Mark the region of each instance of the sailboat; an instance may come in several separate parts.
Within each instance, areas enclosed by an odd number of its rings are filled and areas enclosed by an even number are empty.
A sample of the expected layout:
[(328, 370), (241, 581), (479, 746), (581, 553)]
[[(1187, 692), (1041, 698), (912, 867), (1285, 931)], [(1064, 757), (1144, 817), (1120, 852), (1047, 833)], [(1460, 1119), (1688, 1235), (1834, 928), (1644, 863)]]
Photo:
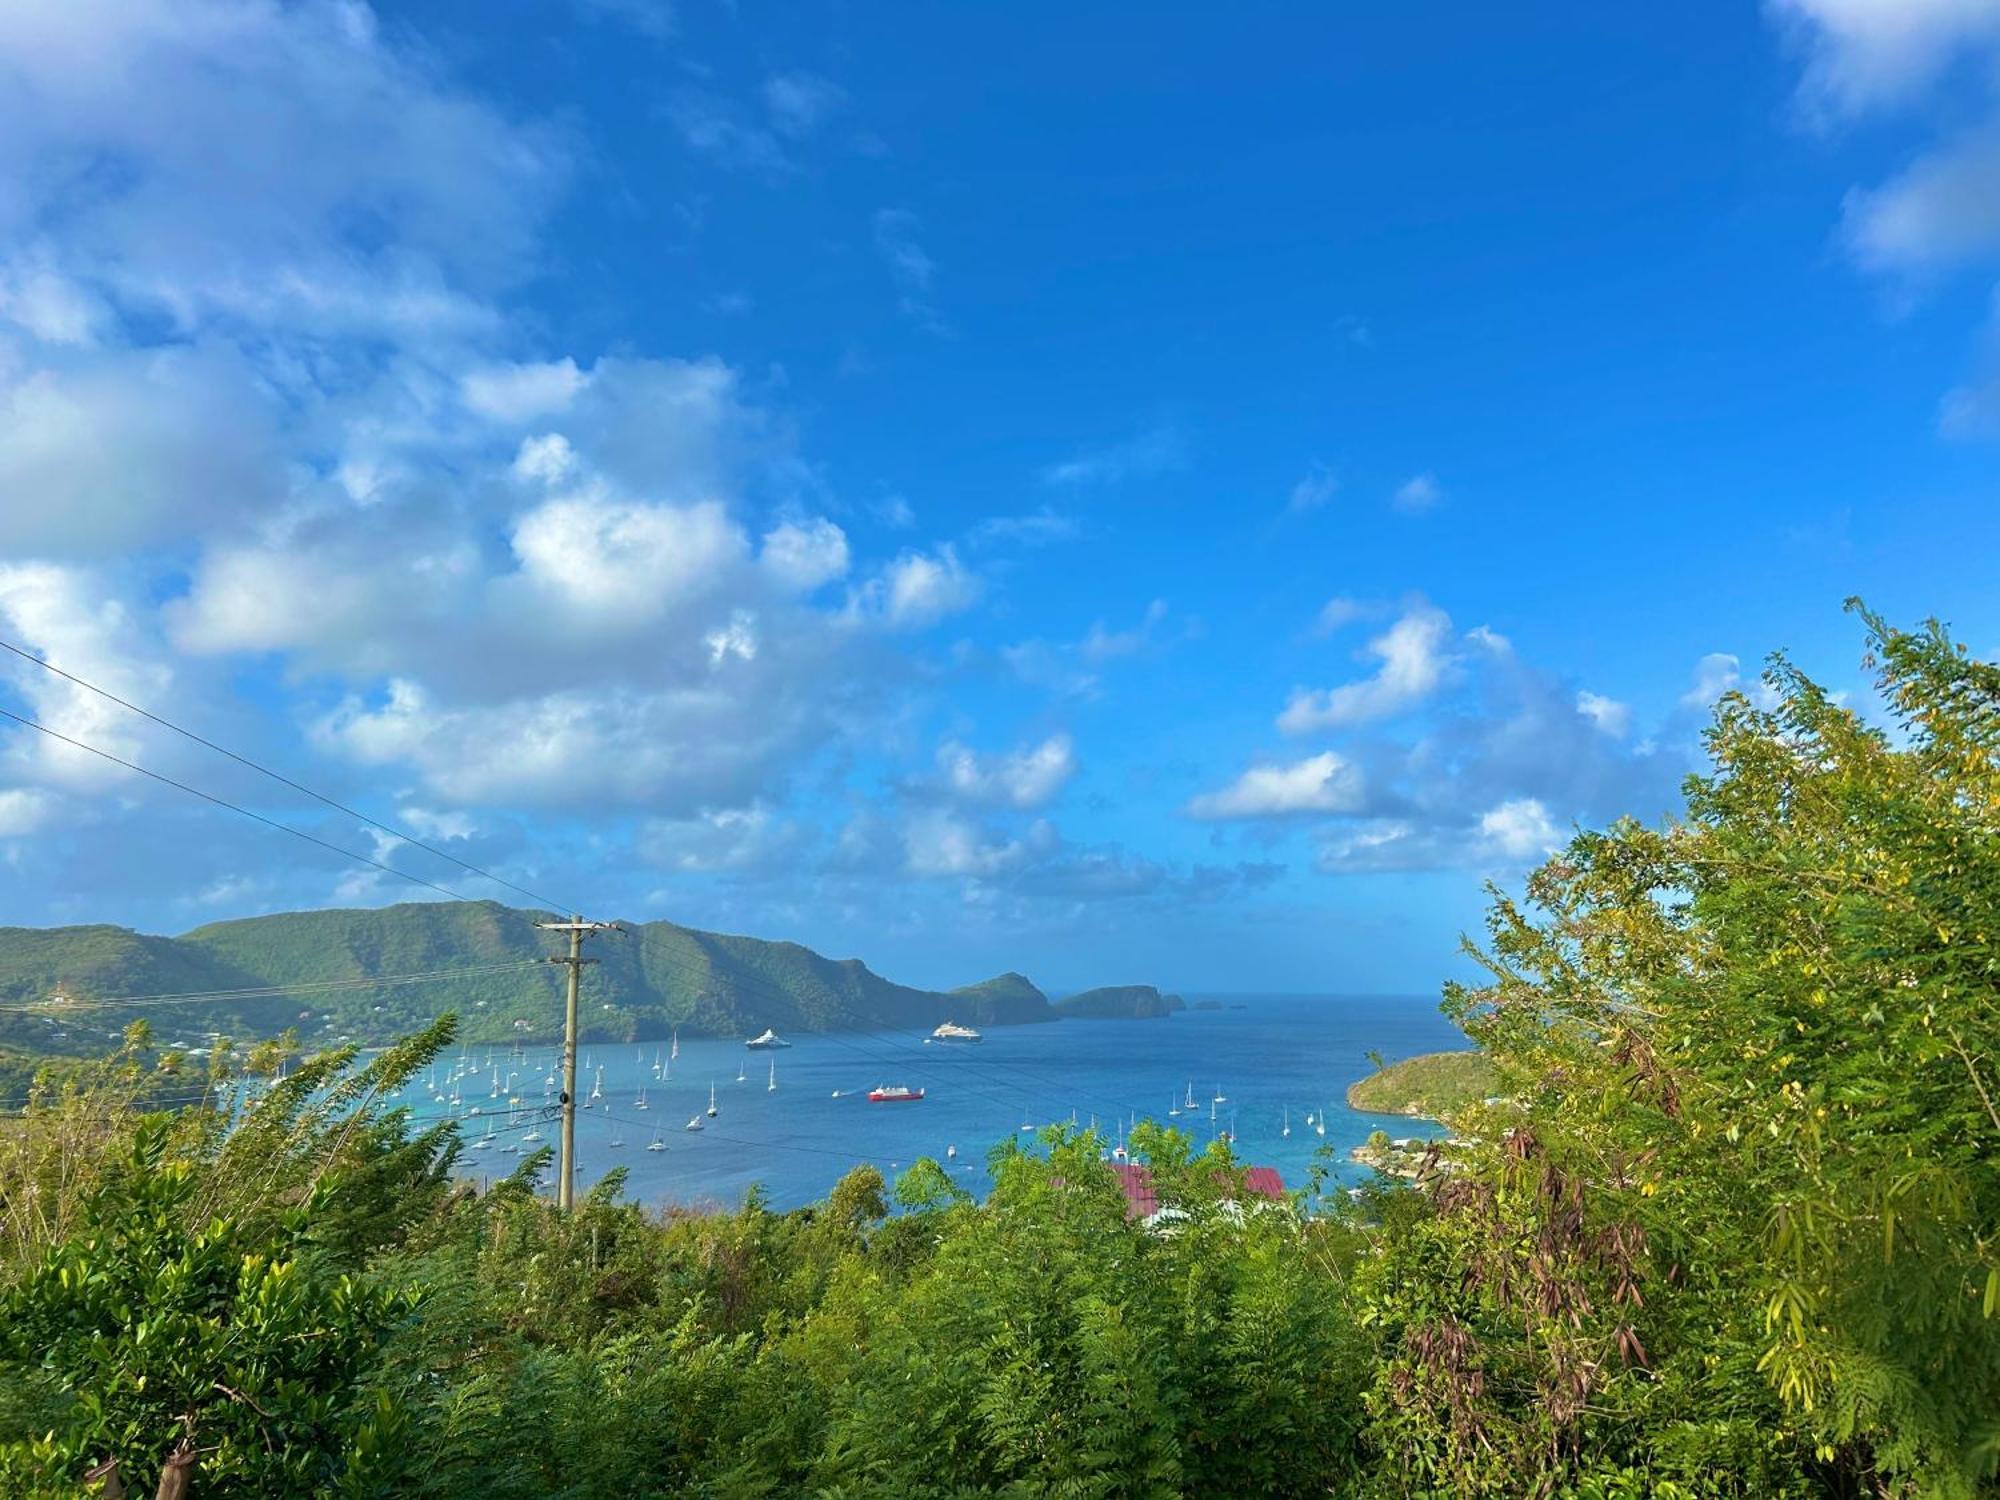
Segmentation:
[(1314, 1124), (1315, 1116), (1313, 1111), (1309, 1110), (1304, 1114), (1304, 1122), (1309, 1128)]
[(654, 1059), (652, 1065), (652, 1076), (656, 1079), (660, 1079), (662, 1070), (660, 1049), (656, 1046)]
[(1284, 1112), (1283, 1122), (1281, 1130), (1281, 1137), (1289, 1138), (1290, 1132), (1288, 1113), (1288, 1106)]
[(626, 1144), (615, 1120), (614, 1121), (609, 1145), (614, 1148), (621, 1148)]
[(747, 1076), (746, 1065), (740, 1063), (738, 1077), (736, 1081), (742, 1083), (747, 1081)]
[(1315, 1127), (1318, 1135), (1323, 1137), (1326, 1132), (1325, 1109), (1322, 1107)]
[(1189, 1080), (1183, 1104), (1183, 1108), (1188, 1111), (1193, 1111), (1198, 1107), (1192, 1092), (1192, 1084)]
[(1227, 1097), (1223, 1092), (1220, 1085), (1218, 1083), (1213, 1099), (1214, 1103), (1219, 1104), (1227, 1101)]
[(1178, 1117), (1181, 1113), (1181, 1107), (1177, 1097), (1171, 1101), (1168, 1113), (1170, 1117)]
[(650, 1152), (658, 1152), (666, 1150), (660, 1130), (657, 1126), (653, 1139), (646, 1149)]
[(718, 1111), (715, 1087), (712, 1082), (710, 1101), (706, 1112), (709, 1118), (717, 1117)]
[(602, 1067), (596, 1069), (591, 1092), (589, 1098), (594, 1101), (602, 1098)]
[(697, 1132), (704, 1129), (704, 1123), (701, 1116), (698, 1114), (692, 1117), (684, 1128), (688, 1131)]
[(649, 1108), (644, 1085), (642, 1084), (637, 1096), (635, 1103), (635, 1107), (640, 1110), (645, 1110)]
[(770, 1067), (769, 1080), (767, 1086), (767, 1091), (775, 1091), (777, 1086), (775, 1080), (775, 1056), (771, 1061)]

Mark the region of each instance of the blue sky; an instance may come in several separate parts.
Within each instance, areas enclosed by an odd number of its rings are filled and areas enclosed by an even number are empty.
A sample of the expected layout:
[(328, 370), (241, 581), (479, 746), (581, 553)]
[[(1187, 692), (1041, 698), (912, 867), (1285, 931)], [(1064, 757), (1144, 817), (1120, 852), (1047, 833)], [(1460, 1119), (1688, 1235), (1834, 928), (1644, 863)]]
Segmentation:
[[(1143, 28), (1115, 8), (738, 6), (620, 0), (344, 5), (235, 0), (0, 3), (0, 635), (566, 905), (801, 940), (919, 983), (1021, 968), (1052, 988), (1135, 979), (1194, 989), (1426, 990), (1464, 967), (1456, 937), (1575, 824), (1671, 811), (1712, 698), (1778, 648), (1865, 703), (1850, 593), (1905, 621), (1937, 613), (1983, 654), (2000, 647), (1995, 597), (2000, 4), (1982, 0), (1795, 0), (1752, 6), (1149, 7)], [(120, 921), (163, 932), (265, 910), (425, 895), (20, 730), (0, 731), (0, 921)], [(503, 894), (17, 662), (0, 672), (0, 702), (53, 728), (472, 895)]]

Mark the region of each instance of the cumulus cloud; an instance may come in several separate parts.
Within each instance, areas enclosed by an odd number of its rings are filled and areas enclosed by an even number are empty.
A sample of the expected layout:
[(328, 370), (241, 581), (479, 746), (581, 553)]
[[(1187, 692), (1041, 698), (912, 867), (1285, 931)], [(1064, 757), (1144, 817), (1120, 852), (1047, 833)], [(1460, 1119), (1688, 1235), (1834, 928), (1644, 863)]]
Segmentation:
[(848, 540), (841, 528), (826, 518), (813, 518), (805, 521), (785, 521), (763, 535), (760, 553), (761, 564), (788, 587), (805, 593), (846, 575), (850, 561)]
[(1364, 796), (1359, 770), (1331, 750), (1295, 763), (1254, 766), (1226, 788), (1194, 797), (1186, 810), (1196, 819), (1211, 820), (1336, 814), (1355, 811)]
[(1712, 706), (1719, 698), (1739, 685), (1741, 678), (1739, 659), (1733, 654), (1717, 652), (1704, 655), (1696, 664), (1693, 683), (1680, 699), (1684, 706), (1702, 709)]
[(522, 424), (566, 409), (588, 379), (572, 358), (553, 361), (488, 365), (466, 372), (460, 379), (465, 402), (474, 412), (506, 425)]
[(1036, 745), (1001, 754), (983, 754), (955, 741), (949, 741), (939, 749), (938, 763), (944, 787), (954, 796), (972, 802), (1032, 809), (1048, 804), (1077, 771), (1074, 743), (1068, 734), (1054, 734)]
[(966, 568), (948, 543), (932, 552), (907, 551), (897, 557), (863, 593), (862, 600), (892, 626), (907, 628), (926, 626), (969, 607), (981, 592), (978, 577)]
[(1561, 838), (1543, 804), (1535, 798), (1517, 798), (1503, 802), (1480, 816), (1479, 832), (1501, 855), (1514, 859), (1535, 858), (1560, 846)]
[(1053, 826), (1039, 819), (1019, 839), (995, 836), (955, 813), (930, 809), (912, 816), (904, 829), (903, 840), (907, 868), (910, 874), (926, 877), (992, 877), (1012, 872), (1060, 843)]
[(1988, 0), (1768, 0), (1770, 10), (1794, 35), (1808, 56), (1803, 88), (1809, 108), (1852, 113), (1901, 101), (1934, 80), (1960, 48), (2000, 42), (2000, 9)]
[(1448, 615), (1429, 605), (1412, 606), (1385, 632), (1369, 642), (1365, 653), (1381, 662), (1375, 674), (1360, 681), (1325, 690), (1297, 689), (1276, 722), (1285, 733), (1298, 734), (1353, 725), (1392, 716), (1425, 700), (1442, 684), (1453, 661), (1448, 650), (1453, 632)]
[(1588, 690), (1580, 690), (1576, 697), (1577, 712), (1606, 734), (1614, 738), (1623, 738), (1630, 731), (1632, 715), (1629, 705)]

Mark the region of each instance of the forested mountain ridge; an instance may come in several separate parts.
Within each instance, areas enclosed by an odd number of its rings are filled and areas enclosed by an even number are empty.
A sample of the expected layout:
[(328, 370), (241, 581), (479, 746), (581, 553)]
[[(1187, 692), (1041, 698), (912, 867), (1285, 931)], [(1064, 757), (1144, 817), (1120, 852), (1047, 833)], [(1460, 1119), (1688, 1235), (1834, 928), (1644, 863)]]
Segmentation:
[[(218, 998), (176, 1008), (167, 1024), (176, 1030), (268, 1034), (286, 1026), (366, 1037), (401, 1035), (442, 1011), (456, 1011), (472, 1039), (550, 1034), (560, 1021), (561, 969), (527, 965), (560, 951), (558, 936), (536, 929), (549, 914), (484, 902), (429, 902), (378, 908), (292, 912), (214, 923), (169, 939), (104, 925), (49, 929), (0, 928), (0, 1004), (35, 1002), (59, 994), (78, 1000), (247, 989), (522, 964), (397, 986), (357, 988), (289, 997)], [(590, 940), (582, 1019), (586, 1036), (617, 1040), (661, 1036), (676, 1025), (692, 1035), (934, 1026), (945, 1020), (990, 1027), (1055, 1019), (1048, 997), (1022, 976), (1012, 973), (946, 993), (885, 980), (857, 959), (829, 959), (799, 944), (708, 932), (656, 920)], [(6, 1017), (0, 1040), (47, 1041), (50, 1021), (16, 1014)], [(116, 1009), (92, 1013), (98, 1031), (119, 1021)]]

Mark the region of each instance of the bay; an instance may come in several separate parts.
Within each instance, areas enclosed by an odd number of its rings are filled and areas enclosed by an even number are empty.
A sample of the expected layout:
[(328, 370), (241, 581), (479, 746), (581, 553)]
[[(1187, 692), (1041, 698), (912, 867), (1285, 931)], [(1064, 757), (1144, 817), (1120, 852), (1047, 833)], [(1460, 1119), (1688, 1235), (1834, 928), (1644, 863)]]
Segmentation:
[[(798, 1033), (783, 1050), (749, 1051), (740, 1039), (682, 1037), (669, 1079), (655, 1076), (655, 1054), (667, 1065), (668, 1044), (587, 1044), (580, 1050), (579, 1097), (602, 1091), (577, 1117), (579, 1193), (617, 1166), (627, 1170), (626, 1195), (649, 1206), (732, 1207), (755, 1185), (773, 1208), (797, 1207), (820, 1199), (845, 1171), (866, 1160), (890, 1176), (925, 1155), (948, 1163), (956, 1180), (976, 1195), (987, 1190), (986, 1155), (997, 1144), (1058, 1121), (1097, 1126), (1110, 1145), (1134, 1116), (1185, 1130), (1202, 1144), (1218, 1129), (1234, 1130), (1239, 1162), (1276, 1167), (1289, 1188), (1303, 1187), (1317, 1157), (1343, 1185), (1367, 1176), (1346, 1154), (1377, 1127), (1399, 1136), (1430, 1133), (1427, 1122), (1355, 1112), (1343, 1102), (1347, 1084), (1371, 1071), (1370, 1049), (1389, 1059), (1469, 1045), (1429, 996), (1189, 995), (1221, 1005), (1150, 1020), (1083, 1020), (989, 1028), (979, 1044), (926, 1044), (923, 1032)], [(419, 1118), (460, 1117), (466, 1141), (462, 1172), (484, 1180), (509, 1175), (521, 1155), (558, 1138), (552, 1110), (555, 1052), (544, 1044), (521, 1050), (470, 1048), (455, 1110), (416, 1079), (404, 1100)], [(919, 1103), (870, 1103), (866, 1091), (888, 1083), (926, 1090)]]

